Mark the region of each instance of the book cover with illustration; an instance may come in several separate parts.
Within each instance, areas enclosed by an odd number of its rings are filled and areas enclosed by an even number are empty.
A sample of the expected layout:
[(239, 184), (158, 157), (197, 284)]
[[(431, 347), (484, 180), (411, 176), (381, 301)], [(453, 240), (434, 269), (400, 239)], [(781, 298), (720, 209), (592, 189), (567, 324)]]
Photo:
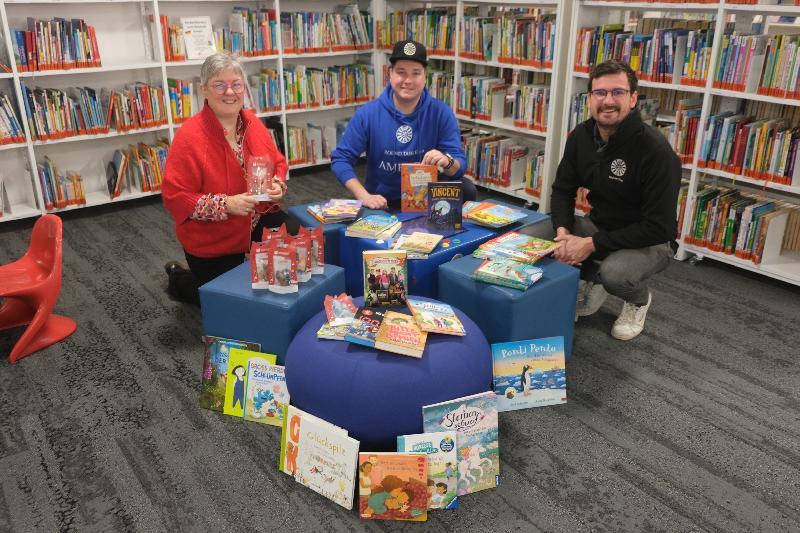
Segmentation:
[(431, 184), (428, 190), (428, 211), (427, 221), (429, 226), (441, 229), (460, 229), (462, 225), (463, 184), (459, 181), (457, 182), (440, 182)]
[(561, 245), (559, 243), (511, 231), (490, 240), (482, 244), (473, 252), (473, 256), (479, 258), (505, 258), (532, 264), (541, 258), (554, 252)]
[(423, 406), (423, 431), (428, 432), (455, 431), (458, 457), (458, 487), (457, 492), (459, 496), (498, 486), (500, 481), (500, 467), (498, 437), (497, 399), (493, 390), (436, 404)]
[(302, 424), (302, 444), (298, 451), (295, 476), (296, 481), (349, 510), (353, 508), (357, 463), (360, 443), (346, 434), (343, 430), (317, 418), (304, 417)]
[(316, 335), (318, 339), (335, 340), (345, 340), (345, 336), (350, 328), (351, 323), (341, 325), (333, 326), (326, 322), (320, 328), (317, 332)]
[(352, 237), (376, 238), (378, 236), (391, 236), (396, 230), (400, 228), (401, 223), (396, 216), (387, 214), (370, 214), (356, 220), (346, 228), (345, 235)]
[(522, 210), (516, 209), (509, 207), (488, 202), (481, 202), (481, 204), (474, 208), (464, 215), (467, 219), (476, 224), (493, 228), (503, 227), (526, 217), (528, 215)]
[(508, 287), (524, 291), (541, 278), (544, 272), (541, 268), (531, 265), (503, 258), (499, 259), (486, 259), (473, 273), (473, 279), (485, 282)]
[(244, 410), (244, 420), (252, 421), (277, 426), (282, 426), (285, 405), (289, 404), (290, 396), (286, 385), (285, 370), (283, 366), (265, 363), (261, 358), (252, 358), (248, 364), (248, 371), (246, 379), (246, 388)]
[(270, 354), (239, 348), (231, 348), (229, 352), (228, 368), (225, 389), (225, 398), (223, 409), (224, 414), (241, 418), (244, 416), (244, 408), (246, 395), (249, 364), (253, 361), (266, 365), (275, 365), (277, 356), (274, 354)]
[(225, 401), (226, 383), (227, 383), (229, 354), (231, 348), (241, 348), (256, 351), (260, 350), (260, 344), (211, 336), (204, 336), (205, 349), (203, 369), (199, 402), (202, 408), (222, 412)]
[(412, 316), (407, 314), (391, 311), (386, 311), (375, 338), (374, 348), (382, 350), (418, 358), (422, 358), (428, 333), (421, 330)]
[(310, 421), (326, 425), (337, 434), (348, 435), (346, 430), (308, 413), (292, 405), (286, 404), (284, 410), (280, 448), (278, 470), (295, 478), (298, 472), (298, 457), (302, 447), (308, 445), (305, 437), (304, 426)]
[(421, 330), (431, 333), (436, 333), (461, 336), (465, 336), (465, 330), (463, 325), (454, 312), (451, 306), (447, 304), (439, 302), (425, 301), (409, 297), (408, 300), (408, 306), (416, 322)]
[(420, 212), (425, 213), (428, 209), (428, 195), (429, 183), (437, 181), (438, 173), (438, 168), (434, 165), (418, 164), (400, 164), (401, 178), (401, 212)]
[(403, 250), (369, 250), (363, 252), (364, 302), (365, 307), (380, 307), (405, 306), (407, 298), (407, 252)]
[(567, 403), (564, 343), (563, 336), (548, 338), (492, 344), (493, 372), (493, 386), (498, 399), (498, 411), (504, 411)]
[(348, 328), (344, 336), (344, 340), (350, 342), (370, 347), (374, 347), (376, 337), (384, 317), (384, 312), (378, 309), (374, 309), (362, 307), (357, 310), (354, 320), (347, 326)]
[(358, 462), (359, 490), (359, 505), (360, 517), (368, 519), (423, 521), (427, 520), (428, 499), (428, 458), (426, 453), (368, 452), (360, 452)]
[(409, 453), (426, 453), (428, 457), (428, 479), (427, 484), (429, 509), (456, 509), (458, 505), (457, 491), (458, 481), (456, 438), (456, 433), (451, 431), (439, 432), (397, 436), (397, 451)]
[(437, 246), (439, 242), (443, 239), (442, 235), (420, 232), (415, 232), (408, 235), (403, 239), (395, 243), (392, 248), (395, 249), (402, 249), (408, 252), (413, 252), (421, 254), (430, 254)]

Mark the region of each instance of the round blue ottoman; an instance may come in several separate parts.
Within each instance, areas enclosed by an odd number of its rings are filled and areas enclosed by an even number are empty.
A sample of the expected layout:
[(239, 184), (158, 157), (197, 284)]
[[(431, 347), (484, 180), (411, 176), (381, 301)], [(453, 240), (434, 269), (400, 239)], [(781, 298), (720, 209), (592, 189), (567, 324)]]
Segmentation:
[[(462, 337), (429, 333), (424, 353), (421, 359), (385, 352), (343, 341), (316, 339), (316, 332), (326, 320), (324, 310), (311, 318), (299, 331), (289, 346), (285, 359), (286, 380), (292, 404), (307, 412), (348, 430), (349, 435), (361, 442), (361, 451), (395, 451), (397, 435), (422, 433), (422, 406), (490, 390), (492, 381), (492, 361), (490, 348), (483, 334), (473, 321), (456, 308), (455, 313), (464, 325), (467, 335)], [(357, 306), (363, 304), (363, 297), (354, 300)]]

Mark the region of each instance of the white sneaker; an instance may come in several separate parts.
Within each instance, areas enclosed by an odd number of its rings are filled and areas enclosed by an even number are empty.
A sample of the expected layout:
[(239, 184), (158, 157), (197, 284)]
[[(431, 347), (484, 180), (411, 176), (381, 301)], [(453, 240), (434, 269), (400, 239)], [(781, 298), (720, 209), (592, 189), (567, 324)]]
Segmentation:
[(652, 300), (652, 296), (649, 292), (647, 304), (640, 306), (624, 301), (622, 310), (613, 326), (611, 334), (614, 338), (621, 340), (630, 340), (636, 337), (642, 332), (648, 310)]
[(605, 301), (608, 294), (601, 283), (586, 282), (582, 298), (579, 290), (579, 297), (576, 308), (576, 317), (590, 316), (598, 311)]

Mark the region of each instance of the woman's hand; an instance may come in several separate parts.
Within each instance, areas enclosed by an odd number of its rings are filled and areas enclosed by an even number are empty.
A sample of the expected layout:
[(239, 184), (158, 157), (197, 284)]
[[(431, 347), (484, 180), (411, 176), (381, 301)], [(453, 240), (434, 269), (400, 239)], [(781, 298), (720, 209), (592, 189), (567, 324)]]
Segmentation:
[(270, 198), (270, 201), (276, 202), (281, 200), (285, 196), (286, 192), (286, 184), (282, 181), (274, 177), (272, 181), (272, 186), (267, 192)]
[(226, 203), (228, 214), (238, 216), (246, 216), (254, 212), (255, 206), (259, 202), (248, 193), (243, 193), (237, 195), (227, 196)]

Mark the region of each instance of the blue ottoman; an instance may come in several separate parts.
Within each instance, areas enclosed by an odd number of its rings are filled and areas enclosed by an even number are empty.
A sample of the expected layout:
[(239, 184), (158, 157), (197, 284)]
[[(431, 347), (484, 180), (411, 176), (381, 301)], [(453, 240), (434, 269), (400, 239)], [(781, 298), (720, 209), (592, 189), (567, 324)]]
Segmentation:
[(337, 295), (344, 291), (344, 274), (342, 268), (326, 264), (324, 275), (313, 275), (310, 281), (299, 285), (299, 292), (292, 294), (278, 294), (265, 290), (255, 290), (251, 289), (249, 263), (244, 263), (200, 287), (200, 296), (204, 334), (261, 343), (262, 352), (276, 354), (281, 365), (288, 346), (295, 334), (309, 319), (323, 308), (325, 294)]
[[(438, 296), (438, 280), (437, 271), (440, 265), (450, 260), (457, 254), (467, 255), (472, 253), (478, 246), (496, 235), (493, 230), (469, 224), (465, 224), (466, 231), (443, 239), (426, 260), (408, 260), (408, 289), (410, 294), (432, 298)], [(363, 295), (363, 273), (362, 252), (366, 250), (390, 249), (393, 240), (378, 242), (372, 239), (348, 237), (341, 235), (341, 264), (345, 269), (346, 285), (348, 293), (352, 295)]]
[[(350, 435), (361, 442), (361, 451), (395, 451), (397, 435), (422, 433), (422, 406), (490, 390), (492, 379), (492, 360), (489, 345), (478, 327), (463, 312), (455, 311), (468, 333), (463, 337), (429, 334), (422, 359), (389, 353), (342, 341), (318, 340), (315, 333), (325, 321), (324, 312), (317, 314), (297, 333), (286, 354), (286, 378), (292, 404), (314, 415), (347, 429)], [(358, 306), (364, 298), (354, 299)]]
[(579, 274), (578, 269), (546, 257), (536, 264), (544, 270), (544, 276), (526, 291), (522, 291), (473, 280), (470, 276), (483, 260), (468, 256), (442, 265), (439, 270), (439, 299), (462, 310), (479, 325), (490, 343), (506, 342), (558, 336), (564, 336), (565, 356), (569, 359), (572, 351), (575, 311)]

